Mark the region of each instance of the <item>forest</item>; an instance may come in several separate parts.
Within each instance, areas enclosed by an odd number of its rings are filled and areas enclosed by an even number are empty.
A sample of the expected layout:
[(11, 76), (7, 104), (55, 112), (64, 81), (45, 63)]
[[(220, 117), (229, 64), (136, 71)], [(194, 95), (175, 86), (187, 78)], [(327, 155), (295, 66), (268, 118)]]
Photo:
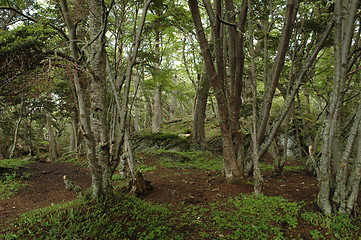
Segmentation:
[(361, 38), (361, 2), (356, 0), (77, 0), (0, 0), (0, 239), (359, 239), (361, 235), (360, 197), (361, 165)]

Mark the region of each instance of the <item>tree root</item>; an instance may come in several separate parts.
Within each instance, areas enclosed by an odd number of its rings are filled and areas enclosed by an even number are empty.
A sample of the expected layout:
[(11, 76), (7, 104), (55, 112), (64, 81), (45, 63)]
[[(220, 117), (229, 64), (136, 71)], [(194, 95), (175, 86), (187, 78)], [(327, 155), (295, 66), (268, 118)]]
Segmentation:
[(128, 188), (128, 194), (130, 195), (134, 195), (139, 196), (143, 195), (147, 192), (153, 189), (152, 185), (150, 181), (144, 178), (143, 174), (139, 171), (137, 171), (135, 175), (134, 175), (132, 179), (129, 183)]
[(63, 178), (65, 185), (66, 190), (70, 191), (74, 190), (78, 197), (81, 197), (83, 195), (82, 190), (80, 186), (74, 184), (72, 181), (68, 180), (66, 175), (64, 175)]

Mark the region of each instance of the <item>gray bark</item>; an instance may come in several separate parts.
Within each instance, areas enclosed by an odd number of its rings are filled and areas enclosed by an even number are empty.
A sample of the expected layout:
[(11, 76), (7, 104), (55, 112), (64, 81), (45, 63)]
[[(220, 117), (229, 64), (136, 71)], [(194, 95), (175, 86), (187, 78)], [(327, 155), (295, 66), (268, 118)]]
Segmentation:
[[(351, 43), (353, 38), (354, 26), (359, 1), (355, 0), (346, 1), (336, 0), (334, 9), (335, 13), (335, 36), (334, 41), (335, 47), (334, 60), (335, 64), (334, 73), (333, 89), (329, 106), (324, 125), (323, 140), (321, 152), (322, 154), (319, 169), (319, 182), (318, 205), (323, 212), (327, 215), (331, 215), (332, 213), (330, 190), (334, 187), (330, 184), (334, 181), (337, 186), (333, 198), (339, 205), (337, 212), (341, 213), (345, 211), (345, 203), (343, 199), (345, 199), (345, 169), (347, 169), (347, 163), (350, 150), (353, 144), (352, 140), (355, 136), (355, 131), (354, 127), (349, 134), (350, 138), (343, 153), (334, 153), (333, 147), (340, 149), (340, 123), (343, 109), (342, 109), (348, 70), (350, 68), (349, 55), (351, 47)], [(338, 179), (343, 182), (337, 182)], [(342, 154), (343, 158), (339, 158)], [(336, 179), (334, 178), (336, 174)]]
[(46, 114), (47, 127), (48, 133), (49, 151), (49, 158), (51, 162), (57, 161), (56, 160), (58, 156), (57, 151), (57, 147), (55, 135), (53, 129), (51, 122), (51, 116), (50, 114)]
[[(153, 102), (152, 127), (152, 132), (155, 133), (160, 131), (160, 127), (163, 121), (162, 99), (162, 85), (160, 82), (156, 81), (153, 98)], [(155, 48), (155, 57), (157, 60), (157, 62), (155, 62), (155, 69), (159, 71), (160, 65), (160, 34), (158, 30), (156, 31)]]
[[(178, 94), (178, 90), (174, 90), (173, 92), (170, 108), (170, 119), (174, 119), (175, 118), (175, 114), (177, 103), (177, 99), (176, 95)], [(177, 89), (177, 76), (175, 76), (174, 79), (174, 85)]]
[(19, 129), (20, 124), (22, 120), (22, 116), (21, 113), (20, 113), (16, 122), (15, 130), (14, 133), (13, 144), (11, 146), (9, 155), (9, 159), (13, 158), (16, 147), (18, 135)]

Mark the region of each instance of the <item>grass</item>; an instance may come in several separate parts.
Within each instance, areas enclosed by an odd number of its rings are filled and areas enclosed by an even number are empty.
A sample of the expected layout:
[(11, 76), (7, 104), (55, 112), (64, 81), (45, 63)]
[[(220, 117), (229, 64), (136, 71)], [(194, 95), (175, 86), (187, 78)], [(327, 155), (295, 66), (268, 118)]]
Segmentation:
[(21, 180), (23, 178), (20, 176), (15, 172), (11, 173), (5, 173), (3, 177), (1, 178), (0, 179), (0, 200), (3, 200), (11, 198), (14, 195), (22, 188), (27, 185)]
[(152, 155), (153, 158), (157, 156), (159, 159), (159, 164), (164, 167), (171, 168), (194, 168), (206, 170), (222, 170), (223, 166), (223, 161), (221, 156), (215, 157), (210, 152), (204, 151), (198, 151), (192, 150), (180, 152), (181, 151), (171, 151), (161, 149), (153, 151), (147, 151), (146, 154)]
[[(323, 239), (327, 238), (338, 239), (360, 239), (361, 228), (360, 223), (360, 218), (353, 219), (349, 216), (341, 215), (326, 217), (320, 213), (310, 212), (306, 212), (301, 215), (302, 219), (311, 225), (315, 227), (316, 229), (309, 231), (311, 236), (315, 239)], [(317, 228), (322, 229), (320, 232)]]
[[(272, 170), (274, 169), (273, 162), (272, 164), (268, 163), (261, 162), (260, 165), (260, 169), (263, 171)], [(302, 170), (305, 168), (302, 166), (284, 166), (283, 170), (286, 171), (297, 171)]]
[(74, 201), (51, 206), (24, 214), (0, 235), (0, 239), (133, 239), (302, 239), (297, 230), (300, 226), (300, 221), (311, 221), (309, 231), (310, 236), (314, 239), (324, 239), (325, 237), (333, 239), (357, 239), (360, 220), (353, 220), (348, 217), (336, 217), (328, 220), (321, 215), (313, 213), (302, 213), (303, 203), (296, 203), (288, 201), (281, 197), (272, 197), (248, 195), (243, 195), (219, 202), (209, 204), (176, 206), (155, 204), (148, 203), (134, 197), (117, 194), (114, 199), (109, 199), (103, 202), (96, 202), (81, 198)]
[(4, 159), (0, 160), (0, 168), (6, 169), (5, 173), (1, 174), (0, 175), (0, 200), (3, 200), (11, 198), (14, 195), (23, 187), (26, 186), (21, 175), (17, 174), (16, 172), (19, 168), (26, 167), (26, 163), (27, 165), (30, 161), (30, 158), (27, 158), (23, 159)]
[(7, 230), (0, 237), (2, 239), (166, 239), (174, 233), (171, 227), (175, 223), (169, 222), (173, 213), (169, 209), (163, 206), (149, 204), (133, 197), (118, 195), (116, 198), (99, 203), (95, 203), (84, 199), (76, 200), (72, 202), (52, 206), (25, 214)]
[[(236, 197), (213, 203), (200, 203), (196, 205), (184, 203), (180, 205), (168, 205), (152, 204), (131, 196), (127, 196), (116, 192), (115, 197), (102, 202), (95, 202), (84, 198), (80, 198), (74, 201), (50, 206), (45, 208), (28, 212), (13, 222), (9, 228), (0, 230), (0, 239), (360, 239), (361, 233), (361, 219), (348, 216), (338, 216), (327, 218), (319, 213), (305, 211), (303, 202), (297, 203), (289, 201), (281, 197), (256, 196), (243, 194)], [(214, 157), (211, 153), (193, 150), (181, 152), (162, 150), (144, 152), (138, 155), (148, 158), (158, 159), (160, 166), (172, 168), (194, 168), (212, 170), (222, 170), (222, 157)], [(142, 172), (156, 171), (158, 167), (142, 164), (137, 166)], [(11, 186), (10, 182), (19, 177), (7, 174), (6, 181)], [(273, 165), (268, 165), (261, 163), (261, 169), (273, 169)], [(121, 180), (118, 175), (113, 177), (115, 181)], [(285, 170), (298, 170), (293, 167), (285, 168)], [(123, 181), (116, 189), (127, 183)], [(76, 160), (74, 156), (68, 156), (67, 158)], [(160, 134), (158, 138), (164, 138)]]
[(21, 158), (18, 159), (4, 159), (0, 160), (0, 168), (6, 168), (16, 170), (14, 169), (19, 169), (21, 167), (26, 167), (24, 166), (32, 161), (27, 160), (30, 158), (19, 159)]

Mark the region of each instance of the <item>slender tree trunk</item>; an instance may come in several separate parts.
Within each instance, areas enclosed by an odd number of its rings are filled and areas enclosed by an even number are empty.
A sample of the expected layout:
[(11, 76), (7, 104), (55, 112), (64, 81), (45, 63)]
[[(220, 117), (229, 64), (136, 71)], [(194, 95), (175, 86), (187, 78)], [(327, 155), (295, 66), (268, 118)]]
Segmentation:
[(26, 138), (28, 143), (29, 151), (29, 155), (31, 156), (35, 156), (36, 150), (33, 143), (34, 137), (32, 131), (32, 125), (33, 119), (32, 121), (31, 117), (27, 117), (26, 119), (25, 117), (25, 128)]
[(51, 162), (52, 162), (56, 161), (58, 156), (57, 152), (57, 148), (56, 139), (54, 133), (53, 128), (51, 124), (51, 116), (48, 112), (48, 114), (46, 114), (47, 127), (48, 131), (49, 150), (49, 158)]
[(139, 95), (139, 91), (140, 77), (139, 71), (136, 69), (134, 69), (133, 80), (133, 86), (135, 93), (134, 100), (134, 126), (135, 132), (140, 132), (140, 109), (138, 104), (136, 103), (135, 103), (138, 99), (140, 94)]
[(266, 129), (268, 122), (270, 112), (274, 95), (280, 76), (282, 68), (284, 64), (285, 58), (289, 45), (293, 28), (294, 21), (295, 21), (298, 8), (298, 0), (288, 0), (286, 8), (286, 16), (282, 33), (279, 43), (277, 51), (277, 55), (274, 64), (273, 68), (271, 81), (271, 85), (265, 89), (265, 94), (262, 102), (260, 116), (260, 123), (258, 133), (258, 140), (260, 146), (265, 138)]
[(22, 116), (20, 113), (16, 122), (15, 130), (14, 134), (13, 143), (11, 146), (10, 152), (9, 155), (9, 159), (13, 158), (16, 147), (18, 135), (19, 129), (20, 124), (22, 120)]
[(71, 123), (71, 130), (69, 146), (69, 151), (72, 152), (76, 152), (78, 147), (78, 121), (77, 112), (73, 112), (71, 118), (72, 122)]
[[(162, 84), (158, 81), (156, 81), (156, 84), (154, 92), (153, 101), (153, 107), (152, 132), (154, 133), (159, 132), (161, 124), (162, 124), (163, 120), (162, 99)], [(157, 61), (155, 64), (155, 69), (159, 71), (160, 65), (160, 33), (157, 29), (156, 33), (155, 46), (155, 59), (156, 57)]]
[(252, 106), (253, 122), (251, 127), (252, 147), (253, 174), (254, 178), (254, 192), (257, 196), (262, 193), (263, 182), (263, 178), (261, 174), (258, 155), (259, 155), (258, 143), (257, 124), (258, 119), (257, 106), (257, 88), (256, 69), (253, 38), (254, 37), (253, 18), (253, 11), (252, 7), (251, 0), (248, 0), (249, 9), (248, 14), (248, 24), (250, 39), (249, 43), (250, 55), (250, 75), (249, 80), (250, 78), (250, 84), (252, 92)]
[[(177, 95), (179, 91), (178, 90), (174, 90), (173, 92), (170, 108), (170, 119), (174, 119), (175, 118), (175, 114), (177, 102), (177, 98), (176, 95)], [(177, 89), (177, 76), (175, 76), (174, 79), (174, 85)]]
[[(89, 100), (85, 97), (87, 90), (87, 80), (76, 70), (74, 70), (74, 83), (79, 111), (80, 130), (84, 138), (88, 164), (89, 165), (92, 182), (91, 189), (92, 187), (92, 198), (97, 199), (103, 195), (102, 178), (102, 169), (98, 162), (96, 154), (95, 145), (95, 141), (91, 127), (90, 118), (90, 110), (88, 107), (90, 104)], [(60, 0), (61, 11), (69, 33), (70, 46), (71, 52), (73, 59), (79, 59), (79, 51), (77, 45), (78, 41), (76, 33), (76, 27), (70, 15), (68, 4), (67, 0)], [(99, 35), (97, 31), (94, 35), (95, 36)], [(91, 16), (94, 17), (94, 12)], [(94, 25), (93, 28), (94, 31)]]

